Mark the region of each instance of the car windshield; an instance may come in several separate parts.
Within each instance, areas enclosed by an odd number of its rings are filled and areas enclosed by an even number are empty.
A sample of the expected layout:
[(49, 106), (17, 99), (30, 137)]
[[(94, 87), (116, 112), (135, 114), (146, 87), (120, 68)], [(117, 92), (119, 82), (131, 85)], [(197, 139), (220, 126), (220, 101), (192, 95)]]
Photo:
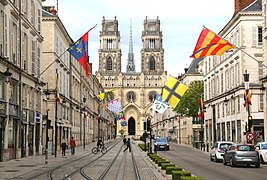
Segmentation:
[(238, 151), (255, 151), (254, 146), (242, 145), (240, 145), (237, 147)]
[(265, 143), (261, 145), (261, 149), (263, 149), (267, 150), (267, 143)]
[(221, 143), (220, 145), (220, 149), (225, 149), (229, 147), (229, 146), (233, 144), (229, 143)]
[(163, 138), (158, 138), (157, 137), (156, 142), (167, 142), (167, 139)]

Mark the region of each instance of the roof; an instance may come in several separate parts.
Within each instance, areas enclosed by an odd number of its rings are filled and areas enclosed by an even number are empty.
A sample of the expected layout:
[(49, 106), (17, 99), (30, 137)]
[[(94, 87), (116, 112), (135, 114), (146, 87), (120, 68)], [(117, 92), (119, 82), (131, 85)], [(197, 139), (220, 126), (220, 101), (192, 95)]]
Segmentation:
[(198, 70), (198, 66), (199, 62), (200, 62), (205, 58), (202, 57), (200, 58), (194, 59), (190, 65), (187, 71), (185, 72), (188, 73), (195, 73), (196, 71), (197, 68)]
[(242, 12), (257, 11), (262, 11), (262, 0), (256, 0), (248, 6), (242, 10), (240, 11)]

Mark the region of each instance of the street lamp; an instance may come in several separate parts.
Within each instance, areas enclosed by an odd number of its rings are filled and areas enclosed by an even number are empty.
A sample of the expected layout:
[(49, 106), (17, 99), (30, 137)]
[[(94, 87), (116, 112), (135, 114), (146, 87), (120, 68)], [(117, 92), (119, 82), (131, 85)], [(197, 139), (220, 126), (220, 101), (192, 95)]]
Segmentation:
[(83, 98), (84, 110), (84, 120), (83, 133), (84, 138), (83, 139), (83, 149), (85, 149), (85, 125), (86, 117), (85, 113), (86, 107), (86, 97)]
[[(45, 164), (49, 163), (48, 162), (48, 140), (49, 142), (48, 131), (49, 127), (47, 126), (49, 126), (48, 111), (49, 111), (48, 108), (48, 101), (46, 105), (47, 106), (46, 111), (46, 145), (45, 160)], [(45, 93), (46, 98), (47, 102), (50, 97), (50, 93), (48, 89), (48, 83), (47, 85), (47, 91), (46, 89)]]
[[(248, 95), (249, 91), (249, 73), (248, 75), (247, 70), (245, 70), (244, 79), (245, 87), (246, 95)], [(252, 116), (250, 114), (250, 104), (248, 103), (246, 103), (246, 105), (248, 113), (248, 131), (251, 132), (252, 120)]]

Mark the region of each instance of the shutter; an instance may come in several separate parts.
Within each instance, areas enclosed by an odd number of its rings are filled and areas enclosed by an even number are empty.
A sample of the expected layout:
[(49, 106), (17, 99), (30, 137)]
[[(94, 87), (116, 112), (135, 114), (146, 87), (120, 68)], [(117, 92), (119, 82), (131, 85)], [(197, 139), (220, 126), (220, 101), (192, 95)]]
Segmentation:
[(252, 47), (255, 47), (257, 44), (257, 27), (252, 27)]

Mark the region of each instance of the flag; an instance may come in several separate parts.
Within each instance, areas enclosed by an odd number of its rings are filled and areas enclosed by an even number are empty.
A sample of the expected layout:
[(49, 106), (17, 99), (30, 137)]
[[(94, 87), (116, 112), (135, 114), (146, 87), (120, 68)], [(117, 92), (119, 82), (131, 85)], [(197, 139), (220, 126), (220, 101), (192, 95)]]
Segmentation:
[(246, 93), (244, 93), (244, 104), (243, 104), (245, 108), (248, 103), (248, 105), (252, 105), (251, 101), (251, 97), (250, 92), (246, 90)]
[(116, 112), (118, 113), (113, 112), (113, 115), (116, 121), (121, 120), (125, 120), (124, 112), (122, 111), (120, 112)]
[(153, 104), (152, 106), (152, 110), (153, 109), (159, 113), (161, 114), (165, 114), (164, 113), (167, 109), (169, 106), (166, 102), (162, 101), (162, 96), (158, 94), (157, 94)]
[(59, 76), (57, 70), (56, 71), (56, 84), (55, 95), (58, 103), (60, 103), (60, 99), (59, 90), (58, 85), (59, 87), (58, 83), (59, 85)]
[(89, 60), (88, 59), (88, 35), (89, 31), (96, 27), (96, 24), (95, 26), (85, 33), (81, 38), (71, 45), (71, 46), (68, 50), (68, 51), (81, 65), (84, 69), (86, 73), (86, 76), (89, 76), (88, 65)]
[(126, 120), (124, 120), (120, 122), (121, 124), (121, 126), (127, 126), (127, 124)]
[(171, 76), (170, 75), (166, 82), (163, 89), (162, 94), (162, 100), (166, 102), (173, 108), (175, 108), (179, 102), (181, 98), (184, 94), (188, 88), (188, 87), (180, 82), (175, 78)]
[(213, 55), (221, 55), (225, 52), (230, 49), (235, 48), (235, 46), (230, 43), (205, 27), (204, 27), (199, 37), (196, 45), (192, 55), (190, 57), (194, 58), (198, 58)]
[(106, 104), (106, 106), (110, 111), (115, 113), (122, 112), (122, 106), (119, 98), (115, 98), (117, 99), (114, 99)]
[(203, 99), (202, 98), (198, 98), (199, 104), (199, 112), (198, 116), (199, 120), (203, 120), (202, 119), (204, 116), (203, 101)]
[(105, 93), (101, 93), (97, 96), (99, 97), (100, 101), (104, 101), (105, 97), (106, 97), (106, 93), (104, 92)]

